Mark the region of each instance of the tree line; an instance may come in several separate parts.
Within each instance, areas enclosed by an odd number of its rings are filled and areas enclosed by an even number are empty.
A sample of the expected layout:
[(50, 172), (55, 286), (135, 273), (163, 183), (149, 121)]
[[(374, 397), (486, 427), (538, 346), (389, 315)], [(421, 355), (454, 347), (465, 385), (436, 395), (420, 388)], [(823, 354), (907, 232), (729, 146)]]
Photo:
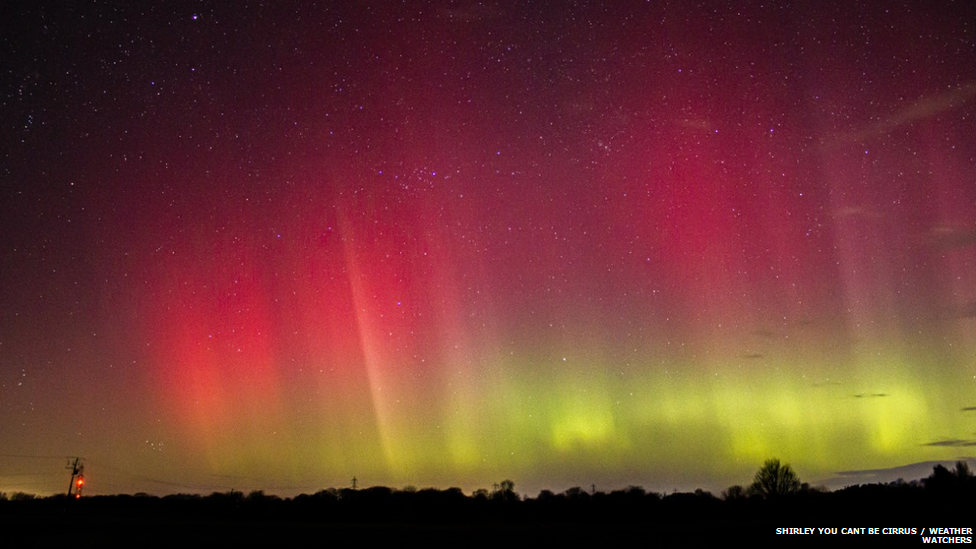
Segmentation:
[(486, 519), (564, 521), (595, 520), (605, 521), (711, 519), (736, 519), (759, 516), (771, 519), (800, 512), (809, 517), (838, 515), (843, 513), (874, 514), (887, 518), (917, 516), (919, 506), (950, 516), (976, 498), (976, 479), (967, 464), (961, 460), (951, 469), (938, 464), (930, 476), (918, 481), (857, 485), (833, 491), (804, 484), (790, 465), (771, 458), (762, 465), (749, 486), (733, 485), (717, 496), (705, 490), (661, 494), (636, 486), (605, 492), (574, 487), (558, 494), (546, 489), (533, 498), (518, 494), (511, 480), (502, 481), (492, 490), (480, 489), (466, 495), (460, 488), (436, 489), (373, 487), (358, 489), (327, 489), (286, 499), (260, 491), (244, 492), (215, 492), (209, 495), (178, 494), (159, 497), (146, 494), (84, 497), (76, 501), (63, 496), (37, 497), (22, 493), (0, 494), (0, 513), (12, 514), (52, 509), (72, 513), (113, 513), (167, 516), (185, 514), (226, 519), (279, 519), (340, 522), (349, 521), (387, 521), (450, 522)]

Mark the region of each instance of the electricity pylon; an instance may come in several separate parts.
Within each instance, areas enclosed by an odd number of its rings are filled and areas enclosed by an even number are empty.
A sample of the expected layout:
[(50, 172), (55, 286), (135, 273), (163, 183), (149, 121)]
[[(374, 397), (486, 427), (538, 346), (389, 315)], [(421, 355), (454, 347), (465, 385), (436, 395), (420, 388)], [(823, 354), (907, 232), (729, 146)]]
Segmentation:
[(75, 499), (81, 498), (81, 492), (84, 485), (84, 465), (80, 462), (84, 461), (79, 457), (70, 458), (66, 469), (72, 469), (72, 474), (68, 489), (67, 496), (71, 498), (73, 492)]

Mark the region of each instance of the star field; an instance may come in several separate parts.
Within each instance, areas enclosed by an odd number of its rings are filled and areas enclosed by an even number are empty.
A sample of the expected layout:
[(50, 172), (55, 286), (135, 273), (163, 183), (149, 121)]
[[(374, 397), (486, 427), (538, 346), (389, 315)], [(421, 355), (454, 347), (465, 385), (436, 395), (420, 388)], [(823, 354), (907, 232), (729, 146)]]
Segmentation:
[(744, 483), (765, 459), (779, 457), (815, 482), (843, 472), (957, 458), (976, 442), (976, 178), (976, 18), (965, 3), (828, 6), (785, 2), (731, 6), (708, 2), (452, 2), (391, 3), (183, 2), (152, 7), (90, 3), (4, 5), (0, 89), (0, 441), (0, 491), (58, 492), (61, 482), (37, 456), (84, 455), (91, 493), (209, 491), (235, 488), (293, 493), (349, 483), (477, 488), (507, 477), (527, 491), (578, 485), (715, 488)]

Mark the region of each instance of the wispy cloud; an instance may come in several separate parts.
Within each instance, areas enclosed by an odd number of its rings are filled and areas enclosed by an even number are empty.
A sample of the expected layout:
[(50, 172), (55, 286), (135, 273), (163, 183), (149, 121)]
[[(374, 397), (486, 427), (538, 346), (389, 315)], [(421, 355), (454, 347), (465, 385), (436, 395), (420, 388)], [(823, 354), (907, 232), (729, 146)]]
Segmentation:
[(976, 96), (976, 82), (967, 82), (949, 90), (920, 98), (911, 104), (893, 112), (888, 116), (855, 132), (843, 135), (837, 140), (838, 144), (860, 141), (871, 137), (884, 135), (901, 126), (912, 124), (918, 121), (927, 119), (963, 105)]
[(940, 225), (929, 230), (927, 235), (933, 246), (940, 248), (951, 248), (964, 247), (976, 245), (976, 228)]
[(812, 386), (814, 387), (837, 386), (842, 385), (841, 381), (831, 380), (827, 380), (813, 383)]
[(976, 446), (976, 440), (947, 440), (930, 442), (922, 445), (925, 446), (948, 447), (963, 447)]

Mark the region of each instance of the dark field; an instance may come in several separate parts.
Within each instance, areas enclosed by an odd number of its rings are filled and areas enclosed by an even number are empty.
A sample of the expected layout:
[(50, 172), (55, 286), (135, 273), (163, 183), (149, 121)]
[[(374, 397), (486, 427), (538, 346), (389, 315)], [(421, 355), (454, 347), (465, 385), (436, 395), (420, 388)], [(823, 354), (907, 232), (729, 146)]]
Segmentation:
[[(523, 499), (512, 493), (497, 492), (486, 497), (469, 497), (457, 489), (404, 492), (380, 487), (361, 490), (331, 490), (286, 499), (260, 493), (216, 493), (209, 496), (100, 496), (71, 500), (64, 497), (0, 500), (0, 525), (4, 547), (260, 547), (268, 546), (365, 547), (391, 546), (449, 547), (521, 547), (712, 546), (744, 541), (768, 545), (809, 546), (917, 546), (923, 544), (923, 527), (973, 528), (973, 487), (946, 486), (938, 487), (904, 484), (858, 486), (834, 492), (809, 491), (773, 498), (746, 497), (720, 499), (706, 492), (659, 495), (636, 488), (607, 494), (578, 491), (557, 495), (544, 492), (534, 499)], [(815, 528), (836, 527), (839, 533), (777, 534), (777, 528)], [(881, 534), (881, 528), (915, 528), (914, 534)], [(964, 531), (954, 538), (957, 543), (973, 537)], [(864, 528), (844, 535), (842, 528)]]

